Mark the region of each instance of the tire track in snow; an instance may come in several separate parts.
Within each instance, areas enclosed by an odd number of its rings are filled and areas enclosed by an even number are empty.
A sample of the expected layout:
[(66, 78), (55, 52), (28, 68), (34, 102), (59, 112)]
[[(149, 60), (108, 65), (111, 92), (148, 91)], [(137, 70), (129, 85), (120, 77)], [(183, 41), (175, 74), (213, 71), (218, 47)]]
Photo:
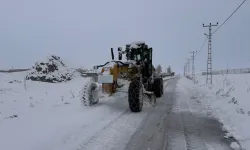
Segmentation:
[[(177, 112), (177, 115), (180, 116), (181, 123), (182, 127), (182, 131), (185, 138), (186, 148), (184, 149), (189, 150), (207, 150), (207, 148), (201, 136), (200, 135), (199, 128), (196, 124), (196, 121), (190, 110), (190, 107), (188, 101), (189, 97), (188, 96), (184, 97), (178, 97), (177, 95), (176, 101), (180, 102), (179, 103), (179, 112)], [(178, 95), (180, 95), (180, 93), (175, 93)]]
[(186, 88), (186, 89), (188, 93), (192, 93), (191, 97), (187, 99), (186, 104), (190, 107), (190, 111), (189, 115), (186, 113), (182, 113), (183, 119), (186, 123), (186, 127), (188, 131), (193, 130), (195, 130), (192, 128), (188, 126), (193, 125), (195, 125), (197, 129), (196, 133), (197, 132), (203, 141), (203, 142), (207, 149), (215, 149), (230, 150), (230, 142), (233, 142), (229, 139), (225, 139), (224, 136), (224, 132), (222, 131), (222, 127), (218, 120), (217, 120), (211, 116), (209, 116), (202, 105), (200, 100), (197, 97), (194, 89)]
[[(126, 145), (129, 140), (136, 130), (140, 125), (146, 116), (150, 114), (154, 109), (155, 108), (152, 108), (150, 104), (148, 105), (144, 105), (143, 111), (139, 113), (133, 113), (128, 110), (116, 119), (111, 122), (106, 126), (101, 131), (96, 134), (93, 135), (89, 140), (85, 140), (83, 144), (82, 143), (78, 149), (79, 150), (89, 150), (87, 149), (93, 150), (97, 149), (95, 150), (106, 149), (104, 150), (110, 149), (114, 150), (119, 149), (119, 150), (125, 148)], [(164, 86), (166, 87), (169, 82), (169, 80), (165, 82)]]
[(168, 112), (162, 113), (162, 112), (166, 110), (165, 107), (167, 106), (158, 99), (157, 101), (159, 101), (154, 109), (148, 113), (148, 114), (141, 123), (140, 127), (137, 130), (133, 135), (127, 145), (125, 149), (126, 150), (136, 150), (140, 149), (144, 150), (145, 148), (148, 149), (152, 148), (152, 147), (156, 148), (157, 147), (162, 147), (166, 131), (165, 130), (166, 113)]
[(228, 150), (232, 149), (230, 148), (228, 143), (223, 137), (223, 133), (220, 127), (220, 125), (218, 121), (213, 118), (207, 116), (202, 109), (203, 108), (201, 104), (194, 98), (194, 91), (187, 87), (185, 88), (179, 88), (182, 90), (177, 94), (182, 96), (178, 98), (175, 100), (180, 102), (180, 111), (177, 113), (181, 116), (181, 120), (183, 125), (183, 132), (185, 137), (186, 147), (187, 150), (204, 150), (219, 149)]
[(167, 126), (167, 134), (166, 147), (162, 149), (173, 150), (180, 150), (178, 149), (187, 150), (206, 150), (208, 149), (200, 133), (200, 127), (197, 123), (197, 117), (193, 116), (191, 112), (190, 107), (188, 102), (189, 96), (185, 94), (184, 88), (181, 88), (181, 91), (175, 92), (175, 99), (173, 103), (173, 108), (171, 113), (167, 116), (169, 120)]
[(173, 94), (175, 90), (176, 80), (172, 79), (168, 81), (169, 82), (163, 86), (167, 87), (164, 90), (164, 94), (162, 98), (157, 99), (157, 103), (155, 108), (154, 110), (150, 112), (150, 114), (145, 117), (137, 131), (136, 131), (128, 143), (125, 149), (123, 150), (161, 150), (166, 148), (167, 143), (164, 142), (168, 139), (167, 133), (167, 129), (168, 130), (166, 127), (169, 122), (169, 114), (170, 114), (172, 110), (172, 106), (174, 102), (174, 94)]
[[(84, 125), (80, 128), (76, 128), (73, 132), (68, 133), (68, 135), (65, 135), (64, 139), (62, 139), (62, 143), (63, 145), (58, 146), (60, 147), (53, 148), (53, 150), (62, 150), (77, 149), (81, 148), (82, 143), (85, 143), (91, 139), (92, 137), (106, 129), (111, 124), (114, 122), (126, 113), (130, 111), (129, 110), (127, 107), (125, 110), (123, 105), (120, 106), (121, 111), (120, 112), (116, 110), (112, 110), (108, 113), (100, 114), (100, 116), (96, 116), (97, 117), (101, 119), (99, 120), (94, 119), (86, 124), (88, 125)], [(101, 108), (95, 108), (97, 110), (92, 110), (95, 109), (89, 110), (93, 113), (101, 110), (108, 109), (102, 107), (107, 107), (105, 106), (100, 106)], [(119, 105), (117, 101), (113, 104), (110, 103), (106, 105)], [(95, 117), (95, 115), (94, 116), (91, 117)]]
[(187, 148), (186, 137), (185, 139), (184, 132), (184, 128), (181, 116), (179, 112), (180, 112), (180, 101), (176, 100), (176, 96), (177, 96), (176, 94), (174, 99), (173, 99), (171, 112), (167, 115), (168, 120), (167, 121), (167, 127), (166, 125), (167, 131), (166, 135), (167, 134), (163, 150), (186, 150)]
[(194, 120), (193, 116), (189, 116), (185, 114), (181, 114), (181, 116), (183, 124), (183, 129), (186, 141), (187, 150), (207, 150), (207, 147), (203, 140), (202, 136), (200, 135), (201, 130), (198, 128), (196, 128), (196, 123), (195, 125), (196, 120)]
[(147, 114), (146, 112), (137, 113), (133, 113), (128, 110), (116, 119), (114, 120), (109, 124), (100, 132), (91, 137), (90, 139), (83, 144), (81, 146), (78, 150), (106, 150), (112, 150), (123, 149), (126, 145), (129, 140), (140, 124), (143, 119)]
[(224, 139), (218, 121), (213, 118), (208, 117), (205, 112), (203, 108), (194, 97), (194, 91), (189, 89), (186, 87), (177, 87), (177, 91), (175, 88), (176, 80), (172, 79), (166, 86), (165, 92), (163, 97), (159, 100), (157, 100), (158, 103), (155, 108), (150, 114), (146, 116), (141, 125), (129, 141), (125, 150), (218, 150), (230, 150), (228, 142)]

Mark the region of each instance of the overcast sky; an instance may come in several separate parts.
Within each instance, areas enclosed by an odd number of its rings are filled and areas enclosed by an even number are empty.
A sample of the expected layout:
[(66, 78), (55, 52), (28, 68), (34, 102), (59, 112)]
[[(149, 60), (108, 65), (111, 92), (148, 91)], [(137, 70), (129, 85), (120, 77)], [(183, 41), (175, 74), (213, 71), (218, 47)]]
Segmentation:
[[(171, 0), (74, 0), (0, 0), (0, 69), (12, 67), (21, 68), (31, 67), (35, 61), (42, 59), (50, 54), (54, 54), (62, 57), (76, 67), (86, 66), (91, 67), (98, 64), (102, 64), (111, 59), (110, 52), (110, 48), (114, 47), (116, 51), (118, 46), (122, 46), (131, 41), (140, 40), (146, 41), (153, 49), (153, 64), (161, 64), (165, 67), (171, 65), (174, 71), (182, 73), (185, 61), (191, 56), (190, 51), (199, 49), (204, 41), (204, 32), (208, 33), (208, 28), (203, 28), (202, 23), (206, 24), (210, 23), (216, 24), (216, 22), (222, 23), (234, 10), (243, 0)], [(250, 67), (250, 2), (247, 1), (237, 12), (213, 37), (212, 41), (213, 69), (228, 68)], [(196, 58), (196, 64), (197, 70), (206, 70), (207, 48), (207, 44)]]

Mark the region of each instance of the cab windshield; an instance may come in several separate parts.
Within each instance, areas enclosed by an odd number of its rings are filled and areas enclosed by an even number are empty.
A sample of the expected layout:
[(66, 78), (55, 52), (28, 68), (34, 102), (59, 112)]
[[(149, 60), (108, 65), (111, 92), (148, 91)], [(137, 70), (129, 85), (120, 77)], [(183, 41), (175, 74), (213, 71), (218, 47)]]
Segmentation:
[(136, 57), (136, 61), (141, 61), (141, 57), (140, 54), (137, 54)]

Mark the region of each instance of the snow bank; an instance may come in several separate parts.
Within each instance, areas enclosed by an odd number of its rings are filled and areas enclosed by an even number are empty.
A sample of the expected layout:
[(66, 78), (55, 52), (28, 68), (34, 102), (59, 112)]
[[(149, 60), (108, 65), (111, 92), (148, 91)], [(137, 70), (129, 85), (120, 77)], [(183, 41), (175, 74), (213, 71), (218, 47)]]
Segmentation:
[[(119, 81), (119, 85), (125, 84), (124, 88), (121, 88), (119, 93), (115, 93), (111, 98), (107, 95), (100, 99), (100, 102), (94, 106), (90, 107), (84, 107), (81, 101), (81, 91), (84, 85), (90, 79), (81, 77), (80, 74), (75, 76), (71, 81), (52, 84), (44, 82), (40, 82), (24, 79), (28, 72), (20, 72), (18, 73), (0, 73), (0, 149), (3, 150), (58, 150), (81, 149), (83, 143), (87, 143), (94, 136), (102, 131), (105, 127), (109, 127), (113, 120), (117, 118), (128, 109), (127, 94), (127, 81)], [(135, 119), (139, 120), (140, 115)]]
[[(206, 76), (197, 76), (197, 79), (199, 87), (206, 91), (206, 95), (210, 95), (207, 98), (202, 98), (207, 105), (213, 115), (218, 118), (223, 125), (223, 130), (227, 131), (226, 137), (233, 137), (237, 139), (243, 148), (250, 149), (250, 132), (248, 132), (250, 124), (250, 103), (249, 99), (250, 95), (250, 74), (239, 74), (231, 75), (213, 75), (213, 86), (206, 86)], [(237, 147), (234, 142), (231, 147)]]
[(59, 59), (61, 58), (53, 55), (48, 57), (45, 60), (37, 62), (36, 63), (29, 72), (26, 78), (26, 79), (34, 81), (50, 82), (51, 83), (59, 82), (63, 82), (71, 80), (74, 77), (75, 71), (74, 69), (68, 68), (68, 66)]
[(12, 73), (6, 74), (0, 73), (0, 139), (0, 150), (13, 150), (17, 149), (28, 150), (51, 149), (47, 147), (53, 146), (52, 140), (57, 141), (59, 136), (63, 136), (67, 130), (74, 129), (80, 119), (78, 116), (82, 110), (80, 98), (80, 93), (83, 86), (86, 81), (83, 77), (77, 76), (67, 83), (63, 82), (64, 83), (51, 84), (43, 82), (36, 82), (28, 80), (27, 81), (23, 80), (28, 72), (22, 72), (20, 73)]
[(165, 77), (164, 76), (163, 81), (166, 81), (176, 77), (177, 76), (167, 76), (169, 77)]

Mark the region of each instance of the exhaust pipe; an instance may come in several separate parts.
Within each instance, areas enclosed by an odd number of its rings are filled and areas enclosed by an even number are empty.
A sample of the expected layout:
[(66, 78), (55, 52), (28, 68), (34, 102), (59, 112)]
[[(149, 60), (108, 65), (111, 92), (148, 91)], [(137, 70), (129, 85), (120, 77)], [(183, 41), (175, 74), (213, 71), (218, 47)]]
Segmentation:
[(122, 60), (122, 48), (120, 47), (118, 47), (118, 59), (121, 60)]
[(111, 48), (111, 52), (112, 60), (114, 60), (114, 57), (113, 48)]

